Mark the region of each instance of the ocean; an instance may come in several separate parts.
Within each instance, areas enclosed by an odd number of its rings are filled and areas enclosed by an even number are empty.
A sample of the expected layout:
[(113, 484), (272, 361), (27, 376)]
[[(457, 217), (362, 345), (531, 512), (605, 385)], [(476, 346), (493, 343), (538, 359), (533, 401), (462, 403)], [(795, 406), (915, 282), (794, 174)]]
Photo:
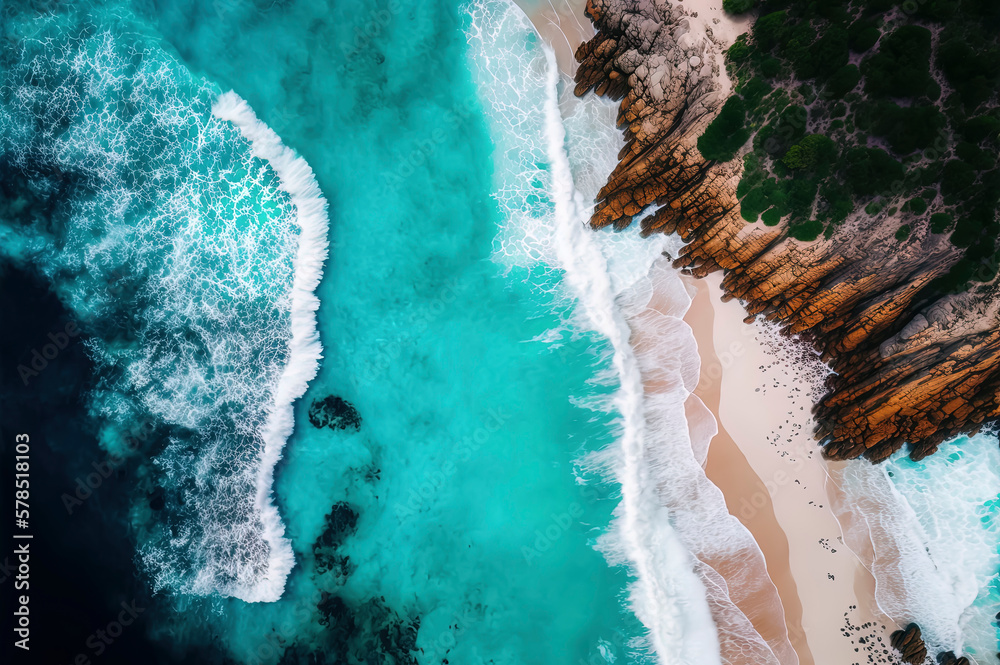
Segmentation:
[[(72, 321), (82, 332), (80, 343), (32, 375), (5, 374), (5, 390), (28, 388), (69, 413), (59, 427), (34, 413), (53, 464), (50, 521), (87, 563), (76, 576), (98, 569), (73, 639), (47, 641), (51, 663), (93, 653), (85, 626), (106, 623), (120, 600), (138, 596), (143, 620), (130, 636), (101, 650), (101, 662), (261, 663), (720, 663), (735, 650), (777, 663), (783, 635), (766, 641), (753, 631), (746, 605), (711, 564), (735, 552), (762, 568), (759, 550), (706, 479), (682, 408), (700, 373), (696, 351), (678, 319), (691, 301), (661, 254), (676, 241), (589, 231), (584, 222), (622, 144), (613, 104), (591, 97), (579, 102), (522, 10), (506, 0), (312, 3), (275, 0), (5, 4), (0, 111), (0, 168), (4, 175), (0, 252), (7, 273), (30, 293), (54, 293), (45, 324), (16, 341), (26, 348)], [(682, 341), (652, 355), (636, 349), (633, 336), (656, 288), (674, 295), (650, 329)], [(967, 643), (981, 651), (990, 638), (986, 609), (968, 612)], [(919, 479), (938, 470), (893, 460), (894, 474)], [(649, 399), (648, 377), (663, 368), (672, 389)], [(74, 485), (96, 471), (103, 480), (87, 494)], [(976, 592), (977, 608), (995, 605), (995, 596)], [(110, 538), (117, 569), (101, 562)], [(913, 480), (914, 496), (940, 486)]]

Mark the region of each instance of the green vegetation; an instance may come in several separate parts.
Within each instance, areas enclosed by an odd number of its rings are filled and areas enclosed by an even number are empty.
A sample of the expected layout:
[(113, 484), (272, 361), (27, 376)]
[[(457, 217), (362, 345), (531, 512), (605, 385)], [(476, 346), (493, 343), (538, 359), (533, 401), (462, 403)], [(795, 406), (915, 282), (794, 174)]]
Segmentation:
[(745, 120), (745, 105), (742, 97), (732, 96), (724, 105), (717, 117), (712, 121), (698, 141), (698, 149), (706, 159), (718, 161), (730, 161), (750, 137), (750, 130), (744, 126)]
[(884, 217), (895, 229), (896, 241), (907, 242), (919, 232), (945, 233), (966, 254), (959, 265), (933, 288), (957, 290), (995, 274), (1000, 261), (998, 209), (1000, 205), (1000, 66), (1000, 3), (989, 0), (922, 0), (916, 3), (897, 0), (725, 0), (724, 9), (737, 14), (758, 7), (759, 17), (749, 32), (727, 51), (727, 62), (737, 90), (697, 143), (705, 158), (724, 162), (745, 150), (744, 173), (737, 191), (745, 220), (785, 228), (788, 235), (805, 243), (830, 234), (855, 211)]
[(877, 97), (917, 97), (928, 91), (929, 87), (933, 82), (930, 77), (931, 35), (930, 31), (922, 26), (906, 25), (897, 29), (883, 38), (877, 53), (863, 61), (863, 71), (865, 78), (865, 93)]
[(757, 0), (723, 0), (723, 9), (728, 13), (735, 14), (739, 14), (747, 12), (755, 6)]

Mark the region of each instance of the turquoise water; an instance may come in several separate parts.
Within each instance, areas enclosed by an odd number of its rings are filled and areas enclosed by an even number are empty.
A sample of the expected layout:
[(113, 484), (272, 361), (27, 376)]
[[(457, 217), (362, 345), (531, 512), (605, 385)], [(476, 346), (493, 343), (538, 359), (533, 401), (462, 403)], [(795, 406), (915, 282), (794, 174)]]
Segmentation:
[(936, 454), (917, 463), (907, 457), (904, 450), (879, 467), (854, 461), (846, 468), (844, 488), (849, 501), (865, 510), (865, 540), (871, 537), (877, 556), (872, 569), (878, 583), (876, 597), (882, 609), (899, 622), (917, 621), (932, 651), (950, 651), (971, 655), (981, 664), (996, 663), (1000, 634), (995, 618), (1000, 608), (1000, 449), (995, 434), (981, 434), (974, 437), (959, 437), (942, 445)]
[[(367, 662), (375, 653), (398, 662), (555, 663), (645, 661), (641, 629), (625, 603), (626, 571), (609, 565), (594, 545), (610, 523), (618, 492), (579, 461), (615, 441), (614, 414), (585, 407), (610, 395), (614, 382), (594, 379), (608, 367), (607, 342), (569, 324), (575, 306), (563, 296), (560, 271), (497, 261), (498, 239), (512, 216), (494, 196), (493, 145), (466, 59), (470, 19), (459, 2), (382, 5), (230, 2), (91, 7), (92, 27), (81, 14), (48, 18), (48, 35), (68, 53), (31, 105), (24, 103), (4, 133), (6, 154), (35, 141), (34, 161), (55, 161), (84, 180), (55, 240), (38, 217), (5, 227), (5, 254), (40, 267), (94, 336), (95, 354), (106, 356), (104, 389), (91, 397), (93, 412), (109, 431), (148, 417), (167, 443), (145, 453), (146, 493), (137, 491), (133, 522), (137, 547), (161, 602), (154, 610), (157, 638), (179, 650), (211, 641), (243, 663), (305, 660), (311, 652), (332, 662)], [(321, 303), (316, 319), (325, 354), (317, 376), (295, 408), (295, 429), (275, 474), (274, 495), (286, 542), (253, 501), (264, 425), (293, 327), (290, 287), (298, 233), (284, 179), (233, 126), (211, 115), (213, 99), (231, 86), (309, 164), (330, 206), (330, 257), (317, 293)], [(31, 113), (65, 102), (51, 126), (74, 136), (71, 153), (47, 154), (46, 136), (32, 135)], [(310, 410), (332, 395), (347, 401), (360, 417), (360, 426), (341, 429), (311, 425)], [(127, 266), (130, 301), (113, 291), (104, 299), (93, 298)], [(284, 542), (294, 552), (294, 569), (282, 580)], [(100, 214), (122, 199), (136, 202), (117, 217)], [(198, 251), (201, 236), (218, 237), (223, 247)], [(150, 72), (148, 88), (128, 89), (143, 68)], [(30, 189), (43, 181), (29, 164), (23, 167)], [(91, 67), (103, 47), (114, 61)], [(91, 167), (104, 161), (121, 167), (108, 173)], [(214, 272), (225, 289), (199, 277)], [(541, 190), (537, 215), (548, 214)], [(92, 113), (75, 105), (81, 94)]]
[[(886, 473), (920, 526), (919, 541), (934, 567), (932, 575), (946, 584), (951, 593), (927, 610), (947, 621), (957, 616), (958, 643), (981, 664), (996, 662), (1000, 638), (996, 617), (1000, 609), (1000, 448), (994, 435), (980, 435), (973, 437), (960, 437), (944, 444), (937, 454), (916, 463), (903, 455), (896, 455), (887, 464)], [(950, 626), (945, 629), (932, 619), (929, 623), (941, 634), (953, 637), (955, 629)]]
[[(698, 364), (682, 343), (644, 361), (631, 348), (623, 309), (641, 310), (652, 284), (643, 282), (662, 245), (585, 230), (589, 204), (622, 147), (613, 107), (593, 99), (575, 104), (526, 18), (506, 2), (148, 2), (63, 7), (5, 6), (0, 165), (6, 183), (0, 213), (2, 257), (43, 274), (84, 330), (99, 372), (87, 402), (106, 452), (134, 460), (128, 542), (156, 599), (147, 614), (158, 648), (189, 664), (215, 646), (239, 663), (525, 663), (718, 662), (720, 650), (758, 649), (762, 660), (772, 656), (723, 589), (706, 601), (707, 567), (690, 556), (707, 542), (737, 543), (724, 521), (675, 504), (701, 475), (683, 419), (683, 403)], [(975, 476), (998, 467), (993, 448), (968, 446), (916, 466), (894, 458), (878, 486), (905, 498), (913, 515), (902, 533), (933, 554), (969, 598), (948, 598), (919, 620), (975, 653), (988, 653), (996, 601), (996, 478)], [(647, 404), (642, 371), (669, 374), (681, 387)], [(969, 559), (948, 557), (949, 544), (962, 537)], [(123, 434), (139, 426), (149, 434), (136, 449)], [(926, 482), (947, 476), (959, 485)]]

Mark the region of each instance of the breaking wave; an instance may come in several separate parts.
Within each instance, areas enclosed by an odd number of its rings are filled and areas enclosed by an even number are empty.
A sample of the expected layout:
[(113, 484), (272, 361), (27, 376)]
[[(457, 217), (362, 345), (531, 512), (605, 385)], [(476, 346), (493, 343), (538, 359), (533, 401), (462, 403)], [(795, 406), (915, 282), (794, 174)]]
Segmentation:
[[(234, 93), (222, 94), (137, 32), (94, 32), (65, 18), (32, 19), (38, 34), (7, 49), (0, 126), (0, 168), (18, 194), (0, 217), (0, 242), (5, 257), (43, 274), (89, 336), (89, 351), (99, 369), (89, 406), (101, 425), (101, 443), (111, 456), (140, 458), (132, 518), (142, 562), (156, 590), (235, 597), (249, 602), (279, 599), (295, 559), (270, 494), (273, 471), (293, 426), (292, 406), (316, 372), (321, 349), (315, 323), (316, 289), (327, 253), (327, 207), (308, 165), (281, 142)], [(131, 434), (138, 426), (143, 432), (139, 445)]]

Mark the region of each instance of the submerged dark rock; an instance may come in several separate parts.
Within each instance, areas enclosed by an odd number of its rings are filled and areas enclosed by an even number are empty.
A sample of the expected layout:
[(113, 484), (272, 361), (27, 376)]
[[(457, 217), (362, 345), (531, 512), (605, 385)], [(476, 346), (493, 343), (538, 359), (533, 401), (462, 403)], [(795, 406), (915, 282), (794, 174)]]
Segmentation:
[(314, 550), (323, 547), (336, 547), (340, 545), (345, 537), (355, 531), (359, 514), (346, 502), (337, 502), (326, 516), (324, 530), (313, 546)]
[(311, 649), (299, 643), (289, 648), (280, 662), (284, 665), (303, 663), (319, 665), (375, 663), (394, 663), (398, 665), (416, 665), (416, 639), (420, 624), (420, 617), (404, 617), (387, 605), (384, 597), (372, 598), (358, 604), (354, 604), (340, 596), (324, 592), (317, 606), (321, 616), (319, 622), (325, 629)]
[(344, 502), (339, 502), (332, 507), (330, 513), (326, 517), (324, 530), (313, 545), (313, 553), (315, 561), (316, 572), (321, 575), (332, 572), (338, 583), (342, 584), (350, 574), (352, 569), (349, 557), (340, 553), (338, 549), (346, 537), (355, 531), (358, 515), (350, 505)]
[(317, 428), (329, 427), (331, 429), (346, 429), (352, 427), (356, 430), (360, 429), (362, 418), (355, 407), (342, 398), (332, 395), (321, 399), (314, 400), (309, 410), (309, 419), (313, 426)]

